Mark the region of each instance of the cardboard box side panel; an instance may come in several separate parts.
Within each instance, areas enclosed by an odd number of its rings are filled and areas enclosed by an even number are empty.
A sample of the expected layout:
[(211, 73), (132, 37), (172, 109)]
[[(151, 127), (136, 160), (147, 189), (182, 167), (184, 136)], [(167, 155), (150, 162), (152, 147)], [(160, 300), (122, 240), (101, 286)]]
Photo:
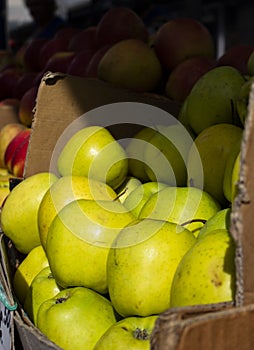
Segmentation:
[[(50, 158), (57, 141), (67, 127), (76, 119), (92, 109), (105, 105), (117, 102), (140, 102), (156, 106), (176, 116), (179, 111), (179, 107), (166, 98), (160, 96), (149, 94), (139, 94), (125, 90), (117, 89), (107, 84), (95, 79), (87, 79), (62, 75), (56, 75), (52, 74), (43, 79), (40, 86), (37, 98), (37, 102), (34, 121), (32, 126), (33, 130), (29, 146), (25, 169), (25, 177), (41, 171), (48, 171), (50, 166)], [(127, 133), (123, 128), (119, 128), (118, 132)], [(131, 130), (132, 135), (137, 130)]]

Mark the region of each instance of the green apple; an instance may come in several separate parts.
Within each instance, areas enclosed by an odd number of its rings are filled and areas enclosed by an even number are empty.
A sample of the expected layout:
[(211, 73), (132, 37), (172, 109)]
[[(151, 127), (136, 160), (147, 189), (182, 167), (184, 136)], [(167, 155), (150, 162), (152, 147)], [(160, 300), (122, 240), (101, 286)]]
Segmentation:
[(79, 199), (67, 204), (57, 215), (50, 226), (48, 233), (46, 245), (46, 252), (52, 272), (58, 284), (64, 288), (74, 286), (84, 286), (95, 290), (103, 294), (107, 292), (107, 278), (106, 267), (108, 252), (113, 241), (120, 230), (129, 223), (136, 219), (119, 201), (96, 200)]
[(243, 76), (236, 68), (228, 66), (221, 66), (219, 67), (215, 67), (203, 75), (194, 85), (188, 96), (188, 101), (186, 111), (188, 118), (189, 124), (196, 134), (198, 134), (203, 130), (212, 125), (220, 123), (224, 123), (235, 124), (239, 118), (235, 112), (236, 110), (236, 99), (242, 85), (245, 81)]
[(34, 247), (41, 244), (40, 239), (37, 221), (38, 211), (41, 200), (48, 189), (57, 179), (57, 178), (54, 174), (46, 172), (41, 172), (26, 178), (13, 188), (3, 204), (1, 215), (1, 225), (5, 235), (11, 239), (18, 251), (25, 254), (29, 253)]
[(144, 164), (144, 149), (147, 143), (156, 132), (156, 130), (152, 128), (148, 127), (144, 127), (134, 135), (130, 140), (126, 148), (126, 152), (128, 157), (128, 165), (129, 173), (133, 176), (141, 180), (141, 182), (145, 182), (150, 181), (145, 171)]
[(238, 186), (240, 174), (241, 157), (241, 153), (240, 151), (235, 160), (235, 161), (232, 172), (232, 182), (231, 180), (232, 188), (232, 202), (233, 202), (235, 198), (238, 194)]
[(253, 76), (254, 74), (254, 52), (252, 52), (249, 57), (247, 63), (247, 73), (251, 76)]
[(49, 266), (49, 263), (43, 247), (40, 245), (34, 248), (33, 248), (19, 265), (16, 270), (13, 277), (13, 287), (15, 294), (22, 305), (23, 305), (29, 288), (35, 276), (45, 267)]
[(215, 215), (214, 215), (210, 218), (209, 218), (201, 229), (197, 238), (200, 239), (210, 232), (219, 229), (225, 229), (229, 230), (230, 229), (231, 215), (231, 207), (230, 207), (219, 210)]
[(160, 313), (166, 310), (170, 304), (170, 293), (172, 280), (178, 264), (185, 253), (196, 243), (196, 239), (190, 231), (179, 225), (172, 223), (158, 220), (148, 219), (144, 219), (123, 228), (118, 235), (108, 255), (107, 265), (108, 287), (110, 299), (115, 309), (121, 317), (136, 316), (147, 316)]
[(150, 180), (153, 181), (163, 182), (172, 185), (182, 186), (186, 184), (187, 178), (187, 174), (186, 163), (189, 149), (194, 141), (186, 129), (179, 123), (167, 126), (157, 126), (157, 133), (153, 136), (151, 138), (145, 148), (144, 152), (145, 170)]
[(33, 323), (37, 326), (37, 313), (40, 305), (45, 301), (53, 297), (60, 292), (61, 288), (57, 284), (53, 276), (49, 266), (47, 266), (40, 271), (34, 278), (27, 292), (23, 307), (25, 311), (28, 315)]
[(132, 212), (132, 214), (138, 217), (141, 210), (144, 205), (151, 196), (155, 193), (169, 186), (163, 183), (154, 181), (149, 181), (151, 182), (147, 182), (140, 185), (131, 192), (124, 201), (123, 203), (126, 207), (126, 208)]
[(239, 116), (242, 126), (246, 125), (245, 124), (245, 121), (247, 117), (248, 113), (249, 98), (250, 96), (251, 87), (254, 81), (254, 77), (250, 77), (247, 81), (243, 83), (237, 96), (236, 103), (237, 112)]
[(66, 143), (60, 153), (57, 160), (57, 165), (60, 175), (73, 175), (86, 176), (106, 183), (114, 189), (120, 186), (126, 177), (128, 170), (128, 161), (125, 150), (106, 128), (99, 126), (88, 126), (74, 133)]
[(151, 196), (144, 205), (140, 212), (139, 217), (141, 219), (147, 218), (170, 221), (184, 226), (191, 231), (192, 231), (195, 236), (198, 236), (200, 230), (208, 219), (220, 210), (221, 208), (220, 204), (208, 193), (200, 189), (192, 187), (178, 187), (168, 186)]
[[(236, 143), (238, 143), (242, 140), (243, 129), (234, 125), (221, 123), (216, 125), (211, 126), (202, 131), (196, 138), (194, 143), (190, 150), (188, 158), (188, 184), (191, 186), (200, 188), (207, 192), (220, 202), (221, 206), (228, 206), (228, 202), (224, 195), (223, 189), (223, 185), (226, 163)], [(201, 161), (202, 168), (200, 165)]]
[(237, 160), (236, 160), (240, 153), (241, 147), (241, 139), (239, 139), (233, 146), (226, 162), (224, 175), (223, 180), (223, 192), (226, 199), (231, 203), (232, 203), (234, 199), (233, 183), (235, 180), (239, 181), (238, 180), (238, 175), (236, 179), (233, 179), (233, 172), (234, 166)]
[(178, 120), (186, 129), (189, 133), (193, 140), (197, 136), (191, 127), (189, 123), (189, 122), (186, 110), (187, 112), (188, 95), (183, 102), (180, 109), (178, 116)]
[(235, 244), (228, 230), (224, 229), (219, 229), (210, 232), (196, 243), (183, 257), (176, 270), (173, 281), (171, 291), (171, 307), (176, 307), (203, 304), (210, 304), (222, 302), (234, 301), (236, 277), (235, 276)]
[(127, 317), (119, 321), (111, 326), (102, 336), (96, 344), (93, 350), (127, 350), (150, 350), (150, 336), (154, 328), (156, 321), (158, 317), (156, 314), (151, 316), (143, 317)]
[(142, 184), (140, 180), (137, 178), (133, 176), (127, 176), (125, 180), (121, 186), (115, 190), (118, 195), (118, 198), (121, 203), (124, 203), (125, 200), (129, 195), (132, 191)]
[(50, 225), (57, 213), (67, 204), (76, 199), (99, 199), (110, 200), (114, 199), (118, 196), (111, 187), (100, 181), (83, 176), (67, 175), (61, 177), (51, 185), (49, 189), (46, 192), (41, 201), (38, 212), (38, 224), (40, 240), (43, 247), (46, 248), (47, 233)]
[(92, 290), (84, 287), (74, 287), (65, 289), (61, 291), (54, 297), (42, 303), (38, 310), (37, 319), (37, 325), (40, 331), (48, 337), (52, 341), (60, 347), (66, 350), (82, 350), (80, 349), (92, 350), (99, 339), (112, 325), (116, 323), (116, 319), (112, 305), (108, 299)]

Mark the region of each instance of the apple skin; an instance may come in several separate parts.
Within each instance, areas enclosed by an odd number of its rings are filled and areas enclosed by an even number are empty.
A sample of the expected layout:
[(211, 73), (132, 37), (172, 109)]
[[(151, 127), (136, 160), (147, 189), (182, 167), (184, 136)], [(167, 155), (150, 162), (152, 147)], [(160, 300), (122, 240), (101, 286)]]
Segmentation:
[[(139, 215), (139, 219), (148, 218), (169, 221), (184, 226), (189, 230), (197, 237), (201, 228), (203, 227), (205, 221), (206, 221), (220, 210), (221, 206), (218, 201), (213, 198), (210, 194), (200, 189), (193, 187), (177, 187), (169, 186), (153, 194), (146, 202), (142, 208)], [(197, 222), (190, 222), (193, 220), (201, 220)]]
[(107, 258), (110, 246), (120, 229), (136, 219), (119, 201), (81, 199), (77, 199), (64, 206), (53, 220), (48, 230), (46, 246), (46, 252), (52, 272), (58, 284), (64, 288), (74, 286), (84, 286), (90, 288), (103, 294), (107, 293), (107, 277), (106, 268)]
[(67, 51), (68, 49), (68, 41), (65, 37), (61, 36), (59, 37), (54, 37), (50, 39), (47, 40), (41, 48), (39, 52), (40, 57), (39, 61), (40, 69), (41, 70), (45, 69), (45, 67), (48, 61), (53, 55), (54, 54), (61, 51)]
[(114, 324), (106, 331), (95, 345), (94, 350), (109, 350), (107, 349), (116, 350), (150, 350), (150, 336), (153, 330), (156, 321), (158, 317), (156, 314), (151, 316), (143, 317), (127, 317), (121, 320)]
[(33, 86), (25, 92), (20, 101), (20, 105), (19, 112), (18, 114), (20, 123), (28, 127), (31, 127), (34, 115), (34, 109), (36, 104), (36, 100), (38, 91), (38, 86)]
[(12, 67), (0, 72), (0, 100), (2, 100), (8, 98), (13, 98), (14, 96), (14, 90), (17, 80), (21, 77), (22, 73), (20, 69), (16, 67)]
[(242, 85), (236, 99), (236, 105), (237, 113), (238, 113), (241, 124), (244, 128), (245, 125), (245, 122), (248, 115), (249, 96), (250, 96), (251, 87), (254, 81), (254, 76), (252, 76), (246, 80)]
[(26, 128), (24, 125), (18, 122), (16, 123), (9, 123), (4, 126), (0, 129), (0, 167), (5, 167), (4, 158), (6, 150), (8, 146), (11, 141), (18, 133)]
[(37, 313), (40, 306), (43, 302), (53, 297), (60, 292), (61, 288), (57, 284), (53, 276), (49, 266), (42, 268), (42, 269), (33, 279), (26, 294), (23, 307), (25, 311), (28, 315), (32, 322), (37, 326)]
[(9, 172), (12, 173), (12, 160), (17, 149), (26, 139), (30, 137), (31, 131), (31, 129), (30, 128), (26, 128), (28, 129), (21, 130), (12, 140), (8, 145), (8, 146), (6, 149), (4, 157), (4, 163)]
[(110, 200), (116, 199), (117, 195), (113, 189), (104, 183), (82, 176), (63, 176), (53, 183), (42, 198), (38, 212), (38, 225), (41, 244), (46, 250), (46, 245), (48, 230), (51, 223), (55, 217), (63, 207), (74, 200), (79, 199)]
[(69, 42), (68, 46), (68, 50), (78, 52), (86, 50), (93, 52), (95, 52), (97, 48), (96, 45), (95, 40), (96, 26), (91, 26), (81, 30), (74, 35)]
[(35, 72), (24, 72), (19, 78), (14, 88), (13, 94), (14, 98), (21, 100), (26, 91), (33, 87), (35, 84), (35, 79), (37, 75), (37, 73)]
[(45, 66), (44, 71), (58, 72), (65, 73), (67, 72), (72, 61), (76, 55), (76, 53), (75, 52), (65, 51), (60, 51), (55, 53), (50, 57)]
[(35, 246), (41, 245), (37, 220), (39, 205), (44, 195), (48, 189), (57, 179), (57, 178), (54, 174), (46, 172), (41, 172), (26, 178), (15, 186), (10, 193), (3, 206), (1, 216), (1, 222), (2, 228), (6, 236), (11, 239), (18, 251), (24, 254), (28, 254)]
[(178, 103), (182, 103), (186, 98), (190, 92), (192, 88), (198, 79), (206, 72), (214, 67), (215, 63), (215, 59), (208, 58), (203, 56), (196, 56), (187, 58), (176, 66), (170, 73), (166, 82), (165, 91), (165, 95), (169, 97)]
[(201, 229), (197, 238), (198, 240), (204, 237), (210, 232), (219, 229), (225, 229), (229, 230), (230, 229), (230, 225), (231, 217), (230, 219), (232, 209), (230, 207), (219, 210), (215, 215), (214, 215), (209, 219), (207, 221), (203, 227)]
[(132, 38), (141, 40), (148, 43), (148, 30), (140, 16), (131, 9), (127, 7), (119, 6), (109, 9), (101, 18), (96, 27), (95, 40), (97, 48), (107, 45), (111, 45), (123, 40)]
[(107, 265), (108, 287), (110, 299), (114, 308), (122, 317), (135, 316), (148, 316), (163, 312), (170, 306), (170, 293), (172, 280), (176, 269), (183, 255), (196, 243), (196, 239), (190, 231), (179, 225), (164, 221), (149, 219), (144, 219), (127, 226), (121, 230), (108, 254)]
[(71, 61), (67, 70), (67, 73), (71, 75), (83, 77), (87, 76), (87, 71), (86, 73), (87, 67), (88, 65), (92, 57), (93, 57), (94, 51), (88, 50), (82, 50), (84, 51), (77, 52), (75, 56)]
[(2, 124), (2, 128), (4, 125), (2, 116), (6, 116), (6, 120), (5, 124), (12, 123), (17, 123), (19, 122), (19, 118), (18, 113), (19, 115), (20, 100), (15, 98), (8, 98), (0, 101), (0, 116)]
[(87, 350), (92, 350), (99, 339), (107, 330), (111, 326), (116, 322), (113, 307), (109, 300), (94, 291), (84, 287), (76, 287), (60, 291), (56, 296), (44, 302), (39, 308), (37, 316), (37, 323), (39, 330), (60, 347), (66, 350), (79, 350), (84, 349), (84, 343)]
[(81, 129), (71, 136), (61, 151), (57, 160), (58, 171), (61, 176), (68, 175), (75, 175), (91, 177), (99, 181), (105, 182), (114, 189), (120, 186), (126, 178), (128, 170), (128, 160), (124, 149), (106, 128), (98, 126), (89, 126)]
[(25, 257), (23, 261), (19, 265), (16, 270), (14, 274), (13, 281), (13, 286), (15, 294), (22, 306), (23, 305), (29, 288), (35, 276), (45, 267), (49, 266), (48, 260), (46, 256), (45, 252), (41, 245), (39, 245), (31, 250)]
[(170, 307), (178, 307), (203, 304), (211, 304), (215, 303), (233, 301), (235, 293), (235, 244), (228, 230), (224, 229), (219, 229), (210, 232), (201, 239), (197, 241), (195, 245), (185, 254), (177, 268), (173, 280), (171, 292), (171, 302)]
[(248, 74), (248, 67), (247, 69), (248, 60), (251, 54), (254, 50), (254, 46), (252, 45), (238, 44), (233, 46), (229, 47), (223, 55), (217, 59), (216, 65), (219, 66), (231, 66), (237, 69), (238, 69), (241, 74), (246, 75)]
[(112, 45), (104, 45), (96, 50), (92, 56), (86, 68), (85, 75), (87, 77), (97, 78), (98, 76), (98, 67), (100, 62), (104, 55), (108, 50), (111, 46)]
[(142, 184), (140, 180), (132, 176), (127, 176), (125, 180), (120, 187), (116, 189), (117, 195), (118, 193), (118, 198), (121, 203), (125, 203), (124, 202), (131, 192), (136, 189), (136, 188)]
[(169, 72), (178, 64), (189, 57), (196, 56), (202, 56), (210, 58), (215, 58), (215, 45), (211, 34), (203, 24), (194, 18), (184, 18), (179, 17), (179, 18), (172, 19), (160, 26), (156, 33), (154, 40), (154, 48), (163, 67)]
[(43, 38), (36, 38), (31, 41), (26, 45), (23, 47), (23, 51), (22, 56), (23, 56), (21, 65), (22, 64), (23, 66), (25, 71), (36, 72), (40, 71), (40, 57), (39, 53), (42, 47), (47, 41), (47, 39)]
[(30, 139), (30, 136), (24, 139), (22, 143), (18, 146), (13, 156), (13, 158), (11, 164), (11, 171), (14, 176), (17, 177), (23, 178), (24, 176), (24, 171), (27, 153)]

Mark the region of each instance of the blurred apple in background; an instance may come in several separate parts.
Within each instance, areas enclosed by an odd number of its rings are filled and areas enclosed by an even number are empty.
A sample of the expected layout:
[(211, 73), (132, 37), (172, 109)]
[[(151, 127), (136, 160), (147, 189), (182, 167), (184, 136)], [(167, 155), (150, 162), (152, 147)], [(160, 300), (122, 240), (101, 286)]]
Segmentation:
[(77, 52), (75, 56), (72, 59), (67, 71), (68, 74), (77, 76), (84, 77), (88, 74), (86, 74), (87, 67), (92, 57), (94, 52), (88, 49), (87, 51), (86, 49), (83, 51)]
[(40, 70), (40, 62), (39, 64), (40, 56), (40, 50), (42, 47), (47, 41), (47, 39), (43, 38), (37, 38), (39, 39), (34, 39), (27, 44), (27, 45), (23, 47), (19, 53), (19, 59), (25, 71), (29, 71), (36, 72)]
[(29, 139), (31, 133), (31, 129), (30, 128), (26, 128), (28, 129), (21, 130), (11, 141), (6, 149), (4, 156), (4, 160), (5, 166), (8, 170), (8, 171), (12, 173), (12, 161), (15, 154), (15, 153), (19, 147), (27, 138)]
[(15, 98), (8, 98), (0, 101), (0, 118), (2, 127), (7, 124), (10, 123), (18, 123), (19, 121), (19, 114), (20, 100)]
[(16, 83), (13, 90), (13, 96), (18, 99), (20, 100), (23, 96), (27, 90), (28, 90), (35, 85), (35, 79), (37, 75), (37, 73), (35, 72), (24, 72), (19, 78)]
[(182, 103), (185, 99), (189, 93), (191, 89), (197, 80), (205, 73), (209, 70), (214, 67), (216, 61), (213, 59), (201, 56), (192, 56), (194, 57), (187, 58), (176, 66), (169, 75), (166, 83), (165, 90), (165, 94), (172, 99), (177, 102)]
[(39, 54), (40, 56), (40, 68), (41, 70), (44, 69), (48, 61), (56, 52), (63, 51), (67, 51), (68, 49), (68, 41), (62, 36), (58, 37), (57, 37), (50, 39), (47, 40), (47, 41), (42, 47)]
[(78, 52), (86, 50), (90, 50), (94, 52), (95, 52), (97, 47), (96, 46), (95, 40), (96, 26), (92, 26), (87, 28), (86, 28), (78, 32), (71, 38), (68, 46), (68, 50)]
[(20, 101), (19, 116), (19, 121), (24, 125), (29, 127), (31, 126), (34, 114), (33, 112), (36, 102), (38, 87), (34, 86), (27, 90), (23, 96)]
[(183, 18), (179, 17), (171, 20), (160, 26), (154, 38), (154, 47), (162, 65), (167, 71), (171, 71), (175, 66), (187, 58), (194, 56), (202, 56), (210, 58), (215, 58), (215, 46), (212, 35), (202, 23), (193, 18)]
[(98, 66), (101, 60), (104, 55), (108, 50), (111, 46), (112, 45), (105, 45), (98, 49), (92, 56), (87, 66), (85, 74), (86, 77), (95, 77), (95, 79), (98, 75)]
[(56, 33), (55, 32), (54, 38), (63, 38), (67, 41), (69, 42), (76, 34), (80, 32), (80, 29), (72, 26), (64, 26), (66, 27), (59, 28)]
[(21, 77), (22, 73), (21, 70), (16, 67), (12, 67), (14, 68), (9, 68), (1, 72), (0, 73), (0, 100), (6, 99), (7, 98), (11, 98), (15, 95), (13, 93), (17, 80)]
[(65, 73), (67, 72), (72, 61), (76, 54), (75, 52), (65, 51), (61, 51), (57, 52), (50, 57), (45, 66), (44, 71), (58, 72)]
[(97, 25), (96, 30), (95, 39), (97, 47), (101, 47), (107, 45), (111, 45), (125, 39), (135, 38), (147, 42), (148, 40), (148, 30), (143, 21), (132, 9), (122, 6), (114, 7), (108, 10), (102, 17)]
[(0, 49), (0, 70), (2, 70), (11, 65), (15, 62), (15, 58), (12, 52), (9, 50), (2, 49), (1, 51)]
[(251, 54), (254, 50), (254, 45), (247, 45), (239, 44), (228, 48), (224, 54), (220, 57), (217, 60), (217, 66), (231, 66), (239, 70), (240, 73), (244, 75), (248, 74), (248, 71), (247, 66), (248, 60)]

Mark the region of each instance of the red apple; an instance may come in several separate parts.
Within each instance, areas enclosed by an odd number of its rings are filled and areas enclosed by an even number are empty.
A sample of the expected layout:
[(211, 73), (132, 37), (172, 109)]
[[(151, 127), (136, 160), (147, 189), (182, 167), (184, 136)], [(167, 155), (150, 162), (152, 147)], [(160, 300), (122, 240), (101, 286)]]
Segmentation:
[(18, 99), (21, 99), (25, 92), (35, 85), (35, 79), (37, 75), (37, 73), (35, 72), (24, 72), (18, 79), (15, 86), (14, 87), (13, 92), (13, 96)]
[(47, 61), (44, 71), (58, 72), (65, 73), (67, 72), (70, 65), (72, 61), (76, 54), (75, 52), (64, 51), (60, 51), (56, 53)]
[(40, 55), (40, 68), (41, 70), (44, 69), (48, 61), (53, 55), (54, 54), (61, 51), (68, 51), (68, 40), (67, 40), (62, 36), (58, 37), (55, 37), (51, 39), (48, 39), (47, 41), (42, 47), (39, 53)]
[(30, 137), (27, 137), (18, 147), (15, 152), (11, 163), (11, 173), (16, 177), (23, 177), (24, 169), (29, 142)]
[(83, 51), (77, 52), (75, 56), (72, 60), (68, 68), (67, 73), (71, 75), (79, 76), (84, 77), (86, 76), (86, 70), (89, 63), (94, 53), (93, 51), (89, 50), (85, 50)]
[(251, 53), (254, 51), (254, 45), (249, 45), (239, 44), (228, 48), (224, 54), (220, 57), (218, 58), (217, 62), (217, 66), (223, 66), (228, 65), (233, 67), (239, 70), (243, 75), (248, 74), (247, 69), (247, 63)]
[(154, 40), (154, 48), (162, 65), (167, 71), (171, 71), (178, 64), (187, 58), (194, 56), (202, 56), (210, 58), (215, 58), (215, 47), (213, 38), (207, 27), (205, 26), (199, 21), (193, 18), (187, 18), (179, 17), (174, 19), (170, 20), (163, 24), (161, 26), (156, 33)]
[(104, 55), (111, 46), (112, 45), (105, 45), (97, 50), (93, 55), (90, 60), (90, 61), (87, 66), (85, 74), (86, 77), (97, 77), (97, 72), (100, 61)]
[(40, 51), (42, 47), (47, 41), (47, 39), (43, 38), (36, 38), (38, 39), (34, 39), (26, 45), (27, 46), (22, 49), (24, 50), (23, 55), (22, 63), (24, 67), (25, 70), (28, 71), (36, 72), (40, 70)]
[(23, 124), (19, 123), (10, 123), (8, 124), (7, 124), (0, 129), (0, 167), (4, 167), (4, 155), (7, 148), (12, 139), (22, 130), (26, 128), (25, 127)]
[(166, 83), (165, 90), (165, 95), (166, 95), (175, 101), (181, 103), (183, 102), (189, 93), (196, 81), (205, 73), (209, 70), (214, 67), (215, 63), (215, 59), (210, 59), (206, 57), (200, 56), (195, 56), (187, 59), (177, 65), (172, 71), (169, 75)]
[(34, 114), (34, 108), (36, 104), (37, 93), (38, 91), (38, 86), (34, 86), (27, 90), (26, 92), (23, 96), (20, 101), (19, 116), (19, 121), (24, 125), (30, 127), (32, 123)]
[(113, 7), (104, 13), (96, 27), (96, 33), (95, 35), (96, 45), (98, 48), (106, 45), (111, 45), (124, 39), (131, 39), (129, 38), (139, 39), (146, 42), (148, 41), (148, 30), (140, 16), (130, 8), (120, 6), (118, 7)]
[(78, 52), (86, 50), (90, 50), (94, 52), (96, 51), (95, 35), (96, 31), (96, 26), (91, 26), (79, 32), (71, 38), (68, 46), (68, 50)]
[(0, 100), (2, 100), (8, 98), (13, 98), (14, 94), (14, 88), (18, 79), (21, 77), (22, 73), (19, 69), (15, 68), (10, 68), (0, 72)]
[(30, 137), (31, 131), (31, 129), (30, 128), (26, 128), (28, 129), (21, 130), (12, 140), (7, 147), (4, 156), (4, 163), (9, 172), (12, 173), (12, 162), (15, 153), (18, 148), (24, 141), (25, 140)]

